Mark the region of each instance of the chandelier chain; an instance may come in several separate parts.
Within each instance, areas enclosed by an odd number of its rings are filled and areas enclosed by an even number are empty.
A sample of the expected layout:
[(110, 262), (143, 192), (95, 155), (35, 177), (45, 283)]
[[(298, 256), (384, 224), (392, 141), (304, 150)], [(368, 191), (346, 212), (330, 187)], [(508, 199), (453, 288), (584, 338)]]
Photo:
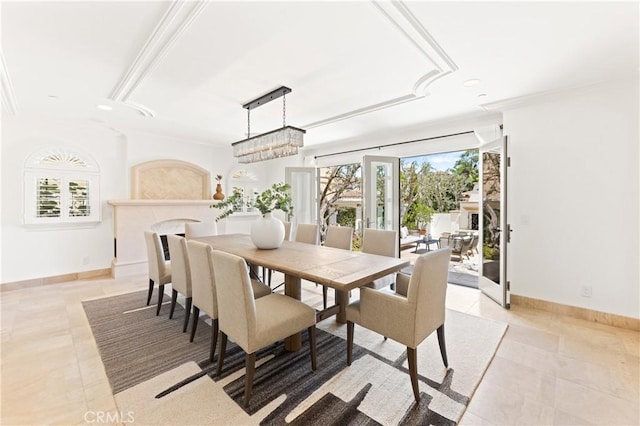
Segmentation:
[(286, 94), (283, 94), (283, 127), (286, 127)]

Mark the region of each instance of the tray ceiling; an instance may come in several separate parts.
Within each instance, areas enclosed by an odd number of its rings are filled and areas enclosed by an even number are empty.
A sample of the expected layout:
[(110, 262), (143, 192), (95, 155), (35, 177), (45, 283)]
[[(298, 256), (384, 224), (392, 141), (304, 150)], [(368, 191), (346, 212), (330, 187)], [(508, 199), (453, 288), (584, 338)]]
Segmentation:
[[(294, 90), (286, 98), (288, 124), (307, 129), (307, 147), (373, 132), (434, 121), (460, 115), (486, 114), (487, 103), (638, 75), (638, 3), (551, 2), (217, 2), (129, 2), (2, 2), (2, 75), (3, 113), (8, 114), (35, 114), (103, 121), (117, 128), (136, 128), (225, 146), (246, 136), (247, 116), (241, 105), (284, 84)], [(278, 100), (251, 111), (251, 132), (269, 131), (282, 125), (282, 103)], [(465, 88), (463, 81), (479, 78), (480, 84)], [(112, 106), (112, 111), (97, 110), (97, 104)]]

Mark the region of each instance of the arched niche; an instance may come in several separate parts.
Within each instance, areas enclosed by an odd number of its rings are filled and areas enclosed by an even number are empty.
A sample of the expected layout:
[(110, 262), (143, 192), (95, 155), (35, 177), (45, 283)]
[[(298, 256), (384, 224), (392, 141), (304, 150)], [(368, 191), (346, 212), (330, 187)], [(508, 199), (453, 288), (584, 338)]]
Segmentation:
[(131, 172), (131, 199), (138, 200), (202, 200), (211, 198), (211, 179), (210, 172), (203, 168), (189, 162), (177, 160), (155, 160), (133, 165)]

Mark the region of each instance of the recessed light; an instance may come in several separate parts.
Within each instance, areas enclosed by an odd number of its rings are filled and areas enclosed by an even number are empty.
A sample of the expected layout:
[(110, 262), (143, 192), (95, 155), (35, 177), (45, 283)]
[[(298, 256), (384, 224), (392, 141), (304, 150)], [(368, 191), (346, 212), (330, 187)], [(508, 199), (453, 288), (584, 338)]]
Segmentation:
[(98, 109), (106, 111), (111, 111), (113, 108), (110, 106), (102, 104), (100, 104), (96, 106)]
[(463, 84), (464, 87), (469, 87), (474, 86), (480, 83), (480, 80), (478, 79), (472, 79), (465, 81)]
[(48, 98), (55, 99), (59, 98), (58, 97), (57, 95), (48, 95)]
[(485, 97), (488, 95), (484, 93), (481, 93), (476, 96), (481, 97)]

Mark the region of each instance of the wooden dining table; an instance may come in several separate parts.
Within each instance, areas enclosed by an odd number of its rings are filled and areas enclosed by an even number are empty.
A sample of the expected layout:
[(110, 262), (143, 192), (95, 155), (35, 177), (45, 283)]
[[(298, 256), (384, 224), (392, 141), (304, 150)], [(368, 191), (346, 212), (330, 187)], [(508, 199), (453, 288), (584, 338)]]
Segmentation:
[[(301, 301), (301, 280), (306, 280), (336, 289), (336, 305), (318, 312), (316, 320), (320, 321), (335, 314), (337, 322), (346, 323), (346, 306), (349, 300), (349, 291), (397, 271), (409, 265), (409, 261), (401, 259), (321, 246), (290, 241), (284, 241), (280, 248), (269, 250), (258, 249), (251, 241), (250, 236), (243, 234), (228, 234), (215, 236), (197, 238), (193, 239), (210, 244), (213, 248), (242, 257), (251, 265), (260, 266), (282, 272), (285, 277), (285, 295)], [(301, 335), (297, 334), (286, 339), (285, 348), (291, 351), (299, 350), (301, 346)]]

